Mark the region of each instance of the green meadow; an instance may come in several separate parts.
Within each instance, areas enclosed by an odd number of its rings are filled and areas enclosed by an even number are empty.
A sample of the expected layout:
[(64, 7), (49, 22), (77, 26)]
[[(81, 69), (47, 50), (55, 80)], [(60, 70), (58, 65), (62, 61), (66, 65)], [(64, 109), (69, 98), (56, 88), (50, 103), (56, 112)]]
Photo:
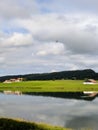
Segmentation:
[(98, 91), (98, 84), (87, 85), (83, 84), (83, 80), (56, 80), (52, 81), (54, 80), (51, 80), (47, 81), (26, 81), (22, 82), (10, 83), (0, 83), (0, 91), (2, 92), (6, 90), (16, 91), (20, 91), (24, 93), (29, 92), (73, 92), (88, 91)]

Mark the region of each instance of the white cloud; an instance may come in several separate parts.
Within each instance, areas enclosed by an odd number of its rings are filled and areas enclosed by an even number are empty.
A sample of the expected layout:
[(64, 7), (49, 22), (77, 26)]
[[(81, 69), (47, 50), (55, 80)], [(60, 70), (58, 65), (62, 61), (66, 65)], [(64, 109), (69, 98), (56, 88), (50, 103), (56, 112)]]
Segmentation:
[(74, 15), (76, 16), (66, 15), (60, 15), (54, 14), (50, 15), (51, 14), (47, 15), (39, 15), (32, 17), (32, 19), (25, 20), (21, 21), (23, 20), (18, 21), (18, 24), (23, 27), (30, 31), (35, 39), (42, 41), (57, 41), (57, 40), (62, 42), (63, 43), (64, 43), (67, 48), (75, 53), (97, 53), (98, 51), (95, 49), (98, 48), (98, 43), (97, 45), (98, 39), (97, 35), (98, 33), (98, 25), (97, 20), (98, 22), (98, 17), (92, 17), (82, 16)]
[(64, 54), (65, 49), (64, 51), (64, 45), (63, 44), (58, 42), (59, 43), (52, 42), (48, 42), (50, 43), (44, 43), (43, 45), (43, 43), (38, 46), (38, 48), (37, 55), (40, 56), (53, 55), (59, 55)]
[(24, 18), (32, 16), (32, 14), (36, 13), (37, 12), (38, 12), (37, 2), (36, 4), (35, 0), (32, 1), (32, 0), (27, 1), (29, 0), (20, 0), (22, 1), (18, 0), (1, 0), (0, 3), (0, 17), (3, 18), (7, 19), (6, 18), (8, 19), (11, 18), (16, 18), (14, 19), (19, 18)]
[[(97, 69), (97, 67), (98, 63), (96, 61), (98, 52), (97, 50), (98, 46), (97, 42), (98, 40), (97, 36), (98, 32), (98, 23), (97, 25), (98, 18), (94, 16), (95, 17), (90, 17), (75, 15), (76, 16), (68, 15), (46, 14), (42, 15), (38, 15), (34, 16), (31, 18), (20, 20), (14, 21), (14, 25), (18, 27), (19, 28), (23, 28), (28, 31), (25, 33), (20, 32), (16, 32), (9, 34), (1, 33), (0, 40), (1, 38), (1, 42), (0, 46), (2, 49), (1, 53), (8, 61), (5, 62), (6, 66), (9, 66), (13, 68), (13, 64), (14, 64), (14, 68), (23, 68), (18, 66), (25, 64), (24, 65), (25, 69), (25, 72), (30, 72), (30, 70), (34, 72), (43, 72), (43, 71), (47, 72), (53, 70), (58, 70), (56, 71), (65, 70), (78, 69), (93, 68)], [(95, 58), (91, 57), (92, 54)], [(31, 68), (35, 68), (33, 69), (29, 69)]]
[(1, 38), (1, 45), (0, 46), (5, 47), (11, 48), (12, 47), (21, 47), (28, 46), (32, 45), (34, 41), (31, 34), (15, 33), (12, 34), (12, 35), (4, 37)]
[(38, 2), (37, 0), (9, 0), (2, 0), (0, 3), (0, 26), (1, 30), (0, 35), (0, 66), (4, 71), (6, 73), (17, 73), (17, 72), (21, 73), (42, 72), (48, 72), (53, 70), (57, 71), (64, 70), (75, 69), (92, 68), (96, 70), (98, 65), (97, 58), (98, 60), (98, 36), (97, 38), (98, 32), (98, 19), (97, 12), (98, 10), (97, 5), (97, 0), (89, 1), (90, 0), (85, 1), (73, 0), (69, 1), (63, 0), (58, 0), (42, 1)]
[(4, 57), (0, 57), (0, 64), (4, 63), (5, 58)]

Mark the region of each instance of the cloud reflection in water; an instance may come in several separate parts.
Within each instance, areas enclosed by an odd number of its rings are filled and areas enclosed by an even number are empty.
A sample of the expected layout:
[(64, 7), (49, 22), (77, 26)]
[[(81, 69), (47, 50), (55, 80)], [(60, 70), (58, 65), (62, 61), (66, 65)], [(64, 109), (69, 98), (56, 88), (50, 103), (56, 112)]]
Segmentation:
[(98, 123), (98, 100), (97, 98), (94, 100), (90, 102), (82, 100), (68, 99), (55, 98), (51, 97), (33, 96), (24, 96), (6, 95), (0, 94), (0, 116), (6, 117), (17, 118), (22, 118), (26, 120), (49, 123), (54, 125), (58, 125), (70, 128), (78, 129), (83, 128), (90, 128), (93, 130), (97, 130), (98, 125), (97, 121)]

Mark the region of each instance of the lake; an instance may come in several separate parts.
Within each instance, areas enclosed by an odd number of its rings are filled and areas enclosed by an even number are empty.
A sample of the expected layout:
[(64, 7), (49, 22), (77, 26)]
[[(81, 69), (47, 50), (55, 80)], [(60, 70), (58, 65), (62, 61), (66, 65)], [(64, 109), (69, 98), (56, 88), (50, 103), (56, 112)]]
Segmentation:
[(72, 129), (78, 130), (84, 128), (91, 130), (97, 130), (98, 124), (98, 98), (96, 98), (92, 101), (79, 100), (75, 99), (67, 99), (51, 97), (39, 96), (21, 95), (5, 95), (1, 93), (0, 94), (0, 117), (19, 118), (21, 118), (30, 121), (39, 122), (43, 122), (48, 123), (53, 125), (57, 125), (69, 128), (74, 128)]

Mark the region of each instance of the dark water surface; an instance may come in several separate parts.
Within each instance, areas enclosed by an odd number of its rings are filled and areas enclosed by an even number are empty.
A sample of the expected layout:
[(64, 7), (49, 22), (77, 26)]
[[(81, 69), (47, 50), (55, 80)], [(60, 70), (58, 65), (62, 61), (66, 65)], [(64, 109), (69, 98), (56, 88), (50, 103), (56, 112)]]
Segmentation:
[(91, 130), (98, 130), (98, 98), (92, 101), (79, 100), (75, 99), (66, 99), (50, 97), (37, 96), (33, 96), (21, 95), (20, 96), (14, 95), (8, 95), (0, 94), (0, 117), (19, 118), (21, 118), (27, 120), (39, 122), (43, 122), (55, 125), (59, 125), (61, 126), (76, 129), (74, 130), (79, 129), (77, 130), (84, 128)]

